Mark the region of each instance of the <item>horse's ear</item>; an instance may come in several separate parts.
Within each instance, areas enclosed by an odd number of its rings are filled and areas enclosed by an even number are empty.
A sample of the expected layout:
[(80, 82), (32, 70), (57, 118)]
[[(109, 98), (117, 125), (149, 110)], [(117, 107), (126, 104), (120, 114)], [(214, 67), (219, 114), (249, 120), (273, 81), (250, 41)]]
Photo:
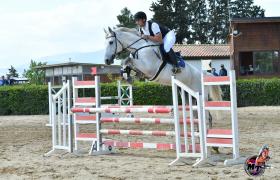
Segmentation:
[(104, 31), (106, 35), (107, 37), (109, 33), (108, 32), (104, 27)]
[(109, 27), (108, 26), (109, 33), (111, 33), (112, 35), (113, 31), (110, 27)]

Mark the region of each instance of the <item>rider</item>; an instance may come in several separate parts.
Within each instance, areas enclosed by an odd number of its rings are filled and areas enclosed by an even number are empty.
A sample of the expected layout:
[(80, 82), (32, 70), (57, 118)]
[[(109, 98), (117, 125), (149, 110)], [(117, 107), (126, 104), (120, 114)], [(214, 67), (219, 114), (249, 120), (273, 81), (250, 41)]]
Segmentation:
[(172, 72), (175, 73), (180, 72), (180, 68), (179, 68), (176, 56), (172, 48), (175, 43), (176, 39), (175, 34), (173, 30), (169, 30), (168, 28), (157, 23), (152, 21), (147, 21), (147, 17), (145, 13), (141, 11), (138, 11), (134, 16), (136, 23), (140, 28), (139, 28), (142, 38), (156, 42), (161, 43), (160, 47), (162, 52), (166, 55), (168, 55), (169, 60), (172, 62), (173, 66)]

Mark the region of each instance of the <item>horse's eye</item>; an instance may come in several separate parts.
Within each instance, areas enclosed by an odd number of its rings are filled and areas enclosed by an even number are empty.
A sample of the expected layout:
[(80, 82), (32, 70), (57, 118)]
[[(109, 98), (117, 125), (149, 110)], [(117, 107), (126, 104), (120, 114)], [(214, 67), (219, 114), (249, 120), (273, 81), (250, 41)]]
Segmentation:
[(112, 45), (113, 43), (113, 41), (110, 41), (109, 44)]

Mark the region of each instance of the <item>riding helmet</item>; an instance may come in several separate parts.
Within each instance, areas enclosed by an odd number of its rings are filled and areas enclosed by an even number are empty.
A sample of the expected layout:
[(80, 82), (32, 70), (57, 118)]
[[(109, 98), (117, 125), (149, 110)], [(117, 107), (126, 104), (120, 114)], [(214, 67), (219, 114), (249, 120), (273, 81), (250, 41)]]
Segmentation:
[(143, 19), (147, 19), (147, 17), (145, 13), (141, 11), (137, 12), (134, 16), (135, 21), (136, 20)]

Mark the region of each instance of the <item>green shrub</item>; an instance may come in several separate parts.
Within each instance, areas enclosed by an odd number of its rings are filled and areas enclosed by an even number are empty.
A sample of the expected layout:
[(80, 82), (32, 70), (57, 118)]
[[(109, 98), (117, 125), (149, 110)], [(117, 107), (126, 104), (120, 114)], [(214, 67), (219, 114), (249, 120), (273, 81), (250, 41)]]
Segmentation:
[(48, 112), (48, 88), (47, 86), (39, 85), (20, 85), (16, 86), (5, 86), (0, 88), (0, 114), (3, 115), (18, 115), (25, 114), (23, 115), (40, 114), (47, 114)]
[(243, 80), (239, 80), (237, 83), (237, 92), (238, 106), (264, 106), (262, 105), (271, 106), (280, 105), (280, 79), (261, 79)]
[[(48, 114), (48, 87), (44, 85), (19, 85), (15, 86), (6, 86), (0, 87), (0, 115), (23, 115)], [(255, 79), (251, 80), (237, 80), (237, 99), (239, 107), (248, 106), (261, 106), (265, 105), (270, 106), (280, 105), (280, 79)], [(172, 105), (172, 92), (171, 87), (160, 85), (150, 82), (137, 82), (133, 84), (133, 101), (135, 105)], [(116, 83), (102, 83), (101, 94), (103, 96), (117, 96), (117, 87)], [(94, 97), (94, 89), (79, 90), (79, 96)], [(224, 93), (224, 99), (229, 100), (229, 86), (223, 86), (222, 89)], [(116, 104), (117, 100), (104, 100), (101, 104)]]

